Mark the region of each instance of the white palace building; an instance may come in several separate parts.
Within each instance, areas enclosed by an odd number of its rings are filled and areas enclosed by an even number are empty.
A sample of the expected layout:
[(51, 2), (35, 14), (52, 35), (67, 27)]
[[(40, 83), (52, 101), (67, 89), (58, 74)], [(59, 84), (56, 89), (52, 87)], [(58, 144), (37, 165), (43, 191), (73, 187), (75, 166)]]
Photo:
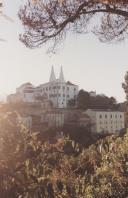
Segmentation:
[(56, 77), (54, 72), (54, 68), (52, 66), (49, 82), (42, 84), (37, 87), (35, 87), (30, 83), (26, 83), (22, 85), (18, 88), (16, 89), (16, 93), (14, 94), (9, 95), (7, 98), (7, 102), (15, 103), (18, 102), (27, 102), (29, 103), (38, 102), (40, 98), (41, 99), (52, 101), (51, 102), (54, 108), (66, 108), (70, 99), (75, 99), (78, 94), (78, 86), (74, 84), (69, 81), (66, 82), (64, 76), (62, 66), (61, 69), (60, 74), (58, 80)]

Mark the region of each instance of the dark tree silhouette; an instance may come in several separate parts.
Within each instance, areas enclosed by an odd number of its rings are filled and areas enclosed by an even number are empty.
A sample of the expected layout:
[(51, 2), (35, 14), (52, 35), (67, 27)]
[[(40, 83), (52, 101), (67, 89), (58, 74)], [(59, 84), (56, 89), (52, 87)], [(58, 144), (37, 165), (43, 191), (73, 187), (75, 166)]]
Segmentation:
[(90, 96), (88, 92), (83, 90), (80, 90), (77, 97), (77, 107), (81, 109), (85, 109), (85, 110), (89, 108), (90, 108)]
[(126, 0), (66, 0), (27, 0), (26, 4), (20, 8), (19, 12), (19, 16), (25, 28), (24, 30), (24, 34), (20, 35), (20, 39), (27, 47), (34, 48), (42, 45), (49, 42), (49, 41), (53, 41), (55, 47), (56, 44), (64, 39), (68, 32), (84, 33), (90, 30), (94, 32), (95, 34), (99, 35), (100, 41), (114, 41), (121, 40), (127, 37), (128, 29), (128, 1)]
[(125, 92), (126, 96), (127, 103), (128, 101), (128, 71), (127, 71), (124, 78), (125, 80), (124, 84), (123, 82), (122, 85), (122, 86)]

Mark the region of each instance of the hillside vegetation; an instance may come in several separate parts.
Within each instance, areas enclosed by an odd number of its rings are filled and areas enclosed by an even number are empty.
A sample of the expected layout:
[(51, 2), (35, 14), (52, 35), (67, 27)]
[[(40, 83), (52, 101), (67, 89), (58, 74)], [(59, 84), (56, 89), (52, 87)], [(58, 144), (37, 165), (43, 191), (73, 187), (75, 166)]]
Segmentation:
[(128, 195), (128, 135), (127, 133), (121, 137), (119, 137), (112, 135), (98, 141), (87, 149), (83, 149), (77, 144), (67, 138), (61, 138), (53, 144), (40, 139), (38, 133), (34, 133), (30, 134), (28, 130), (22, 125), (16, 123), (16, 113), (11, 113), (0, 119), (0, 196), (4, 198), (118, 198), (126, 198)]

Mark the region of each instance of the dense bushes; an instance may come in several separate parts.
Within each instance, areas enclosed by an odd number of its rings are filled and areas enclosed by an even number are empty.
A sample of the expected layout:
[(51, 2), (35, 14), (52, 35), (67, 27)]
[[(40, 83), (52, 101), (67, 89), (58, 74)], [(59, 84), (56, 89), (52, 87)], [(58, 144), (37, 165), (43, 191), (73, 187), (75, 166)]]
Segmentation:
[(109, 97), (103, 94), (100, 95), (96, 95), (94, 91), (94, 96), (91, 96), (90, 92), (88, 92), (84, 90), (80, 90), (77, 97), (75, 98), (77, 99), (70, 99), (68, 103), (69, 107), (75, 107), (79, 109), (85, 110), (90, 109), (112, 109), (116, 110), (119, 109), (120, 105), (121, 104), (117, 103), (116, 99), (113, 97)]
[(16, 114), (13, 113), (0, 120), (0, 197), (5, 198), (78, 198), (118, 198), (126, 198), (128, 194), (128, 134), (121, 137), (110, 136), (98, 141), (87, 149), (81, 149), (78, 144), (75, 143), (68, 139), (64, 138), (59, 139), (56, 143), (52, 144), (40, 140), (37, 133), (30, 134), (25, 128), (16, 122)]

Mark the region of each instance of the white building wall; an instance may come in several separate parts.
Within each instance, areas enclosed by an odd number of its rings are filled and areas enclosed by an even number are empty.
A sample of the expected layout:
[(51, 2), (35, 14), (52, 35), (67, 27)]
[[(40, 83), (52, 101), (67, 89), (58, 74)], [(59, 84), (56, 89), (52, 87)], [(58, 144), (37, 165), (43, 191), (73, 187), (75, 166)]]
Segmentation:
[(77, 97), (78, 91), (78, 86), (76, 85), (67, 85), (67, 83), (63, 82), (55, 81), (57, 82), (50, 82), (46, 84), (40, 86), (41, 92), (43, 94), (47, 94), (48, 98), (48, 99), (52, 101), (54, 107), (62, 108), (66, 108), (68, 103), (68, 100), (73, 99), (76, 95)]
[(87, 110), (86, 112), (95, 123), (95, 128), (96, 132), (98, 132), (99, 133), (103, 131), (106, 132), (114, 133), (119, 131), (125, 127), (124, 112), (114, 111), (105, 111)]
[(26, 83), (22, 85), (16, 89), (16, 94), (20, 96), (19, 97), (21, 98), (21, 101), (26, 102), (35, 102), (34, 93), (34, 86), (30, 83)]
[(35, 102), (35, 100), (34, 93), (23, 93), (23, 97), (22, 95), (23, 99), (23, 101), (26, 102)]
[(124, 129), (124, 113), (122, 112), (114, 112), (110, 111), (112, 112), (97, 112), (96, 115), (97, 130), (98, 132), (105, 131), (113, 132), (120, 131), (123, 127)]
[(50, 113), (46, 113), (44, 116), (44, 113), (41, 117), (41, 122), (43, 123), (47, 123), (48, 125), (48, 127), (63, 127), (64, 123), (64, 114), (61, 112), (48, 112)]

